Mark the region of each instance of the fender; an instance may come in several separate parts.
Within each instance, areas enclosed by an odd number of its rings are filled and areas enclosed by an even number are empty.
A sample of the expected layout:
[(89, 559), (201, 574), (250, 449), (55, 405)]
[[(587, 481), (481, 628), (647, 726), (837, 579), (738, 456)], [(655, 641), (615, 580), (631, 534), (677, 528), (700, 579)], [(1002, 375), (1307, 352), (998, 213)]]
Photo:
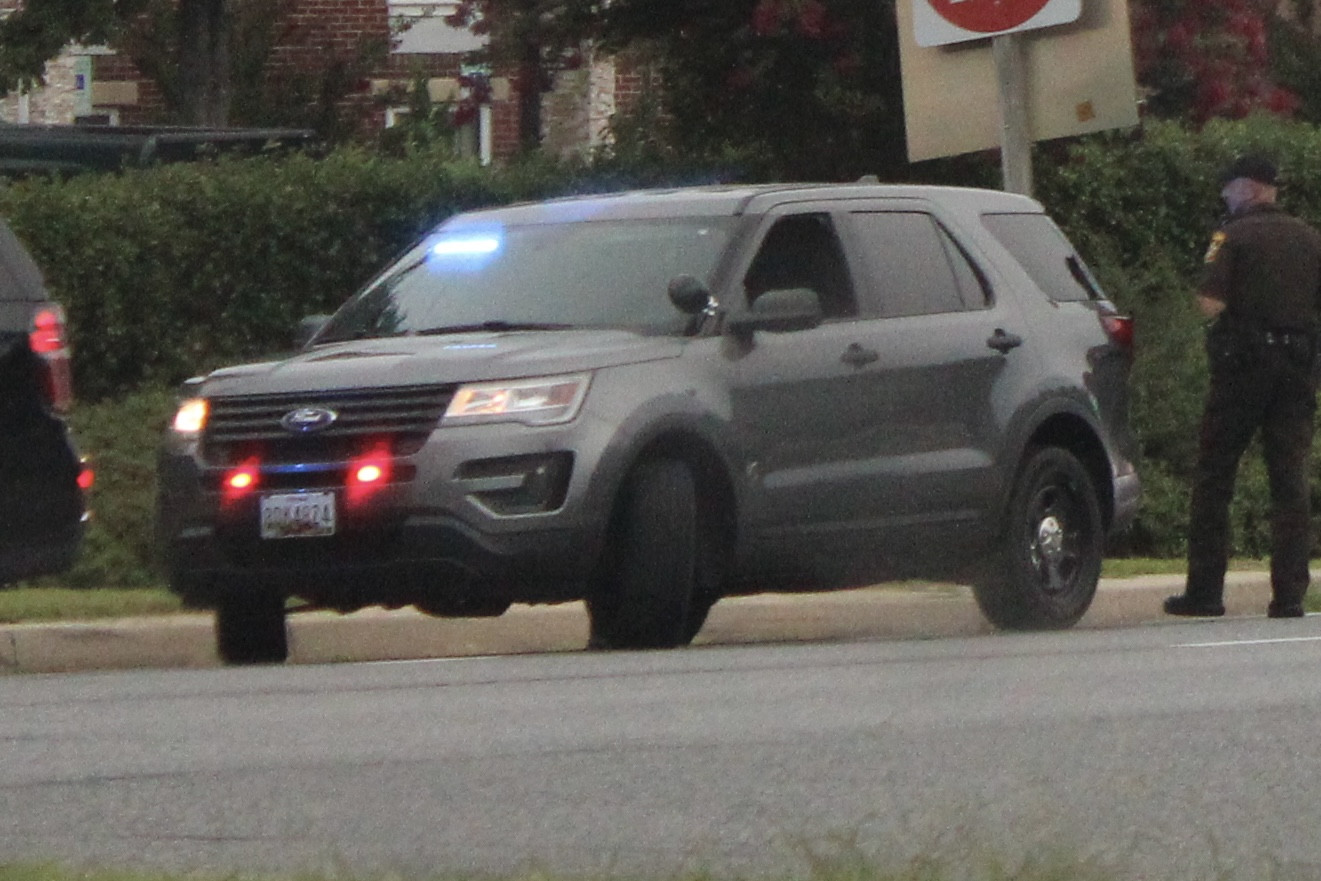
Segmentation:
[(634, 464), (652, 449), (666, 447), (703, 455), (722, 472), (729, 486), (735, 511), (731, 512), (737, 522), (736, 511), (742, 509), (747, 492), (744, 458), (735, 444), (728, 417), (728, 407), (720, 408), (709, 404), (696, 389), (675, 391), (669, 390), (645, 398), (617, 423), (618, 429), (599, 457), (588, 485), (587, 496), (589, 500), (586, 529), (596, 539), (591, 553), (598, 552), (609, 524), (614, 503), (623, 482)]

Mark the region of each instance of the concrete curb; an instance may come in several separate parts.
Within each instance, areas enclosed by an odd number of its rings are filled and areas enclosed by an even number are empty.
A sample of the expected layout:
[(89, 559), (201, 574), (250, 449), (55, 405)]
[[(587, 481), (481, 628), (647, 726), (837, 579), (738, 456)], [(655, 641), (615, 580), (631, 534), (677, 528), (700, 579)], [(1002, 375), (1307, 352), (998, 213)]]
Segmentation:
[[(581, 602), (554, 606), (516, 606), (498, 619), (436, 619), (411, 611), (366, 610), (350, 615), (307, 613), (290, 616), (291, 663), (307, 664), (574, 651), (584, 648), (587, 638), (587, 617)], [(945, 585), (875, 587), (819, 594), (768, 594), (727, 599), (716, 605), (694, 645), (709, 645), (820, 640), (929, 638), (992, 633), (967, 588)], [(149, 618), (0, 626), (0, 674), (147, 668), (196, 668), (221, 666), (214, 650), (210, 616), (184, 614)], [(1168, 620), (1161, 612), (1161, 599), (1182, 589), (1182, 574), (1128, 579), (1104, 579), (1091, 608), (1078, 626), (1088, 628), (1114, 627)], [(1228, 615), (1262, 615), (1270, 596), (1269, 577), (1266, 572), (1234, 572), (1228, 578), (1225, 601)]]

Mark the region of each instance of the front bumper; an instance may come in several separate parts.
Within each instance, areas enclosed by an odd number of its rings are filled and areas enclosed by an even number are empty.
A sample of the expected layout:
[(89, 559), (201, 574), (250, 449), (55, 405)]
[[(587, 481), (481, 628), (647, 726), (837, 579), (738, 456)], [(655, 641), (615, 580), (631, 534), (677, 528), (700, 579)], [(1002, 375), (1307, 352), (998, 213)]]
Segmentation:
[[(391, 480), (367, 490), (353, 486), (344, 463), (258, 469), (253, 490), (237, 494), (225, 488), (229, 469), (202, 464), (193, 446), (163, 451), (158, 464), (157, 539), (174, 590), (190, 606), (210, 607), (236, 594), (261, 592), (301, 598), (318, 606), (350, 611), (370, 605), (415, 606), (440, 615), (498, 615), (512, 602), (555, 602), (582, 599), (592, 574), (601, 527), (583, 500), (585, 484), (571, 454), (553, 444), (503, 446), (474, 431), (460, 433), (390, 463)], [(321, 537), (261, 538), (260, 507), (264, 493), (331, 492), (337, 513), (334, 535)]]
[(223, 597), (258, 592), (301, 598), (315, 605), (349, 612), (369, 605), (399, 606), (412, 605), (440, 615), (497, 615), (514, 602), (556, 602), (582, 598), (591, 572), (590, 557), (581, 552), (588, 539), (573, 530), (539, 529), (501, 535), (483, 534), (449, 516), (415, 516), (398, 523), (351, 531), (331, 537), (261, 540), (253, 529), (201, 526), (182, 529), (169, 539), (167, 550), (171, 587), (189, 606), (212, 607)]

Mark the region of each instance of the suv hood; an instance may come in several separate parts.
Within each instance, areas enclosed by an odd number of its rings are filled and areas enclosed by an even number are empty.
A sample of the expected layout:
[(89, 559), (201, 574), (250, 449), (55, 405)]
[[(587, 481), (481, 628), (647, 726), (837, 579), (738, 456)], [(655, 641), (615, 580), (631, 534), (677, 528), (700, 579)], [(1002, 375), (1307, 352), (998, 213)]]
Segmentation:
[(374, 339), (330, 344), (303, 351), (282, 360), (247, 364), (216, 370), (205, 378), (203, 393), (213, 395), (284, 393), (325, 389), (387, 387), (471, 382), (562, 374), (678, 357), (685, 340), (612, 329), (584, 329), (561, 331), (520, 331)]

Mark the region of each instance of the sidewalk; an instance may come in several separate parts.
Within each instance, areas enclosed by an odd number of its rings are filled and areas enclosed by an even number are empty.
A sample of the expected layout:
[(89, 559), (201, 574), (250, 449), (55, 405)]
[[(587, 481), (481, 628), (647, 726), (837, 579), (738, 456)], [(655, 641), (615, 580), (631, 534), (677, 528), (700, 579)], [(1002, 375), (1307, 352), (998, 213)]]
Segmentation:
[[(411, 610), (367, 610), (349, 615), (307, 613), (290, 616), (290, 663), (305, 664), (571, 651), (582, 650), (587, 640), (587, 618), (581, 602), (554, 606), (516, 606), (499, 618), (449, 619), (427, 617)], [(877, 587), (818, 594), (767, 594), (723, 600), (715, 606), (694, 645), (858, 639), (899, 639), (986, 634), (992, 632), (967, 588), (941, 585), (912, 587)], [(183, 614), (148, 618), (0, 626), (0, 673), (64, 672), (136, 668), (195, 668), (220, 666), (214, 650), (210, 615)], [(1161, 611), (1161, 599), (1182, 589), (1182, 574), (1124, 579), (1103, 579), (1094, 603), (1078, 627), (1114, 627), (1166, 620)], [(1234, 572), (1229, 575), (1225, 600), (1228, 615), (1263, 615), (1271, 592), (1267, 572)]]

